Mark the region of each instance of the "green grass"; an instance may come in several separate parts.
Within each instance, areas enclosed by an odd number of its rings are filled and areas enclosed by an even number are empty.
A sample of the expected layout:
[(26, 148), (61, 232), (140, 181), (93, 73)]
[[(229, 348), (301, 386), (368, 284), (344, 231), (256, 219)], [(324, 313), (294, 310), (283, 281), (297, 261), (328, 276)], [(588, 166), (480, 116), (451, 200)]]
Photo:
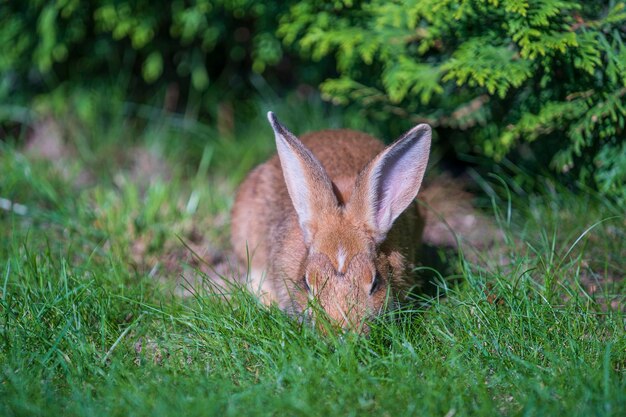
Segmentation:
[[(409, 310), (389, 315), (373, 325), (370, 338), (324, 336), (272, 309), (267, 309), (236, 286), (227, 301), (214, 295), (182, 242), (224, 250), (228, 234), (228, 215), (234, 187), (248, 168), (272, 151), (271, 132), (262, 119), (236, 133), (240, 141), (215, 140), (215, 132), (192, 126), (195, 132), (150, 124), (117, 137), (123, 129), (82, 131), (73, 142), (77, 150), (70, 170), (61, 176), (59, 164), (27, 156), (18, 142), (0, 144), (0, 197), (25, 205), (26, 215), (0, 210), (0, 415), (127, 416), (219, 415), (386, 416), (482, 416), (505, 415), (622, 416), (626, 414), (626, 344), (623, 309), (626, 243), (623, 209), (596, 198), (592, 192), (564, 190), (547, 180), (544, 192), (528, 195), (510, 183), (511, 171), (478, 181), (486, 192), (478, 194), (505, 237), (501, 241), (471, 257), (453, 257), (450, 275), (436, 278), (442, 298), (426, 298)], [(154, 152), (169, 169), (136, 173), (119, 148), (130, 144)], [(206, 282), (185, 298), (178, 296), (179, 274), (193, 281), (199, 274)], [(74, 185), (79, 172), (91, 169), (92, 187)], [(325, 127), (324, 115), (313, 112), (309, 126)]]

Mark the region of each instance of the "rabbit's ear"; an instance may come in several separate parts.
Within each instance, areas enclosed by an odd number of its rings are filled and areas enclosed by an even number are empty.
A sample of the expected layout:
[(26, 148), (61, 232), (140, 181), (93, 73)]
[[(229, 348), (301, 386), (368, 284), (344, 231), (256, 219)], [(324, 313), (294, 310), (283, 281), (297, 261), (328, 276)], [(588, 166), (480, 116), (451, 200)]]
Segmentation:
[(277, 149), (288, 192), (298, 217), (299, 223), (304, 235), (305, 242), (310, 243), (313, 234), (316, 221), (324, 211), (336, 208), (338, 204), (337, 199), (333, 191), (332, 183), (322, 165), (312, 153), (293, 134), (280, 124), (272, 112), (268, 112), (268, 118), (274, 131)]
[(365, 220), (370, 229), (374, 232), (376, 241), (381, 242), (386, 236), (396, 218), (402, 213), (415, 198), (420, 188), (428, 162), (431, 139), (431, 127), (425, 124), (420, 124), (403, 135), (395, 142), (380, 153), (358, 176), (352, 198), (349, 204), (349, 209)]

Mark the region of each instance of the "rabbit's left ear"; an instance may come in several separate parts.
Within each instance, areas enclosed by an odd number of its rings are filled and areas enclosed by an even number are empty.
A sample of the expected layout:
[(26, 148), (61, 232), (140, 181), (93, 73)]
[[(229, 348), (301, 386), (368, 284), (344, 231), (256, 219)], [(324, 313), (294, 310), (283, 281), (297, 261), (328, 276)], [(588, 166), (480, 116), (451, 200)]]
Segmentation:
[(273, 113), (269, 111), (268, 118), (274, 131), (277, 149), (287, 189), (298, 217), (299, 223), (304, 236), (305, 242), (309, 243), (313, 235), (316, 222), (323, 221), (322, 216), (325, 211), (336, 208), (338, 204), (337, 199), (333, 191), (332, 183), (327, 173), (317, 158), (302, 143), (299, 139), (280, 124)]
[(349, 204), (349, 209), (363, 217), (366, 223), (375, 234), (375, 238), (379, 243), (383, 240), (397, 218), (415, 198), (420, 188), (424, 175), (427, 166), (432, 135), (430, 126), (426, 124), (420, 124), (403, 135), (395, 142), (384, 150), (359, 174), (351, 200)]

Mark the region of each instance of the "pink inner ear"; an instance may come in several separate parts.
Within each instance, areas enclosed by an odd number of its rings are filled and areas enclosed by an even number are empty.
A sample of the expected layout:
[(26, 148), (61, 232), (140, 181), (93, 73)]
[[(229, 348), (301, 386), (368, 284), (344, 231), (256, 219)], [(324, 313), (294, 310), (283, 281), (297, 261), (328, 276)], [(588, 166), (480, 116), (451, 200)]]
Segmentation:
[(306, 241), (310, 240), (311, 234), (310, 227), (314, 219), (325, 209), (336, 206), (337, 202), (333, 193), (332, 184), (320, 162), (315, 157), (294, 135), (278, 122), (274, 115), (270, 112), (268, 118), (275, 133), (276, 143), (283, 174), (288, 191)]
[(295, 209), (298, 214), (300, 222), (305, 224), (309, 222), (312, 216), (309, 200), (310, 192), (310, 188), (305, 176), (303, 164), (297, 157), (295, 153), (286, 145), (284, 141), (277, 141), (277, 149), (279, 154), (285, 180)]
[(379, 230), (384, 233), (388, 231), (397, 217), (402, 213), (415, 198), (419, 190), (427, 164), (430, 145), (430, 128), (425, 125), (420, 125), (410, 131), (382, 154), (380, 159), (375, 163), (372, 172), (371, 185), (374, 196), (374, 210), (375, 222)]

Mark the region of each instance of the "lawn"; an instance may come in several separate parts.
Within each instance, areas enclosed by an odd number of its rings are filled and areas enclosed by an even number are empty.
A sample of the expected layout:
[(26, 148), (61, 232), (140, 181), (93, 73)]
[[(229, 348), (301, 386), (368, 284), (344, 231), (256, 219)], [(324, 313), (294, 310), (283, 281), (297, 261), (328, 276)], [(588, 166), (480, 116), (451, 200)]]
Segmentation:
[[(265, 308), (236, 285), (229, 285), (228, 216), (236, 185), (250, 168), (273, 152), (273, 133), (263, 117), (226, 135), (207, 126), (149, 112), (143, 123), (132, 123), (119, 115), (86, 127), (67, 121), (45, 124), (26, 138), (20, 135), (0, 143), (0, 284), (0, 416), (172, 416), (177, 415), (410, 416), (626, 416), (626, 366), (625, 303), (626, 239), (624, 209), (581, 187), (563, 187), (549, 177), (535, 181), (544, 185), (527, 191), (524, 179), (532, 175), (503, 162), (492, 175), (471, 171), (476, 208), (495, 230), (483, 245), (463, 244), (461, 250), (431, 248), (441, 268), (422, 267), (431, 290), (402, 311), (390, 313), (372, 325), (371, 337), (323, 335), (274, 309)], [(299, 120), (288, 103), (271, 108), (296, 132), (357, 123), (318, 109), (300, 109), (306, 120)], [(229, 295), (226, 299), (215, 292), (216, 280)]]

